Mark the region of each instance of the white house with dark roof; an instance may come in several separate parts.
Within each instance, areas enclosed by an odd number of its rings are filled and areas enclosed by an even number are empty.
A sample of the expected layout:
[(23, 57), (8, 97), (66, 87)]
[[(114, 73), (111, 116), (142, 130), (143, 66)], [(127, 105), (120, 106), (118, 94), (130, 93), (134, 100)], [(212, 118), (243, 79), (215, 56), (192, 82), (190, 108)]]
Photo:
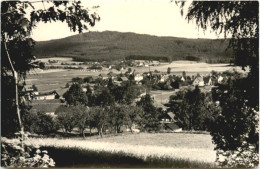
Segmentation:
[(205, 86), (205, 85), (204, 81), (202, 77), (196, 77), (193, 82), (193, 86), (197, 86), (201, 87)]
[(139, 73), (134, 76), (134, 80), (138, 82), (142, 80), (143, 80), (143, 75)]
[(203, 78), (204, 82), (205, 85), (208, 86), (212, 86), (213, 84), (212, 78), (209, 76)]

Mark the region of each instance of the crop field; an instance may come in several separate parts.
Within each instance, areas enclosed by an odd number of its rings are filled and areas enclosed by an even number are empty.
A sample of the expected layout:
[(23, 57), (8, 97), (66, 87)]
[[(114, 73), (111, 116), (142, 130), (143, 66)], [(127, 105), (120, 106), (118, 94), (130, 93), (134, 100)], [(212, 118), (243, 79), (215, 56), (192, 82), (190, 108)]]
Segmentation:
[[(146, 162), (161, 161), (155, 165), (161, 164), (167, 160), (168, 167), (175, 166), (174, 163), (183, 163), (179, 165), (187, 165), (187, 163), (193, 163), (188, 165), (190, 166), (200, 164), (196, 167), (210, 167), (215, 166), (216, 153), (213, 149), (214, 147), (211, 141), (211, 136), (206, 134), (170, 133), (141, 133), (137, 134), (130, 134), (100, 138), (91, 138), (87, 139), (71, 138), (66, 139), (52, 138), (33, 138), (26, 141), (26, 145), (37, 145), (46, 148), (49, 152), (51, 157), (53, 153), (54, 162), (56, 154), (62, 152), (64, 157), (70, 154), (63, 154), (66, 152), (68, 153), (77, 152), (77, 157), (76, 161), (80, 159), (84, 159), (85, 156), (89, 156), (89, 153), (107, 162), (107, 158), (111, 158), (111, 156), (119, 156), (118, 159), (125, 158), (123, 159), (130, 162), (134, 159), (138, 161)], [(74, 160), (74, 165), (84, 167), (84, 160), (76, 162)], [(118, 164), (123, 161), (117, 160)], [(87, 163), (88, 159), (86, 157), (85, 162)], [(103, 161), (99, 161), (101, 164)]]
[[(197, 73), (201, 73), (199, 74), (203, 75), (210, 73), (213, 70), (219, 72), (221, 72), (234, 69), (238, 71), (242, 71), (241, 67), (235, 66), (231, 66), (228, 64), (210, 64), (202, 62), (188, 61), (181, 60), (179, 61), (174, 61), (169, 64), (170, 63), (163, 63), (157, 66), (143, 67), (139, 67), (135, 68), (137, 72), (145, 72), (149, 71), (149, 68), (152, 71), (157, 70), (162, 72), (166, 72), (168, 67), (172, 68), (171, 69), (171, 72), (176, 74), (177, 75), (181, 75), (183, 71), (185, 71), (187, 75), (196, 75)], [(248, 67), (247, 70), (248, 72)]]

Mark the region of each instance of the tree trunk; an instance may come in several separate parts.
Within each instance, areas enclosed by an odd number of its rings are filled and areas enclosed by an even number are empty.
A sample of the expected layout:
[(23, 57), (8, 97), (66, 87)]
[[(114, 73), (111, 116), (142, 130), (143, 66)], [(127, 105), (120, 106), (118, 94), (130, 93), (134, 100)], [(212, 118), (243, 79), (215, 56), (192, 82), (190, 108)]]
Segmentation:
[(22, 148), (24, 147), (23, 143), (24, 139), (24, 128), (22, 124), (21, 118), (19, 105), (18, 90), (18, 83), (17, 76), (18, 76), (16, 71), (13, 72), (15, 83), (15, 94), (16, 96), (15, 103), (17, 111), (17, 112), (19, 123), (21, 130), (21, 144)]
[(16, 70), (14, 68), (13, 64), (11, 60), (11, 58), (8, 51), (7, 46), (5, 40), (4, 43), (5, 48), (8, 58), (11, 68), (12, 73), (14, 78), (15, 84), (15, 103), (17, 111), (18, 119), (21, 130), (21, 145), (23, 149), (24, 145), (23, 142), (24, 138), (24, 129), (21, 119), (19, 104), (18, 91), (18, 76)]
[(85, 135), (84, 130), (83, 128), (82, 133), (83, 138), (85, 138)]
[(91, 126), (90, 129), (90, 137), (92, 135), (91, 130)]
[(103, 132), (103, 126), (102, 124), (100, 131), (100, 135), (102, 138)]

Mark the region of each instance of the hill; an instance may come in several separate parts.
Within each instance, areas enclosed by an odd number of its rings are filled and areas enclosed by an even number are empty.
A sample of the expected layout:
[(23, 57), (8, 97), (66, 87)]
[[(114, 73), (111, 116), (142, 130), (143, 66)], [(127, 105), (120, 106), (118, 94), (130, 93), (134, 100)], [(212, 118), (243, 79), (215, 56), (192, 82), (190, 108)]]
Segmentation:
[(34, 53), (37, 58), (52, 57), (71, 57), (79, 61), (86, 61), (121, 60), (127, 58), (141, 58), (142, 56), (155, 58), (160, 57), (166, 57), (172, 60), (198, 60), (205, 61), (210, 63), (229, 62), (232, 57), (232, 50), (230, 49), (226, 51), (228, 45), (228, 41), (222, 40), (200, 39), (192, 39), (169, 37), (160, 37), (148, 35), (132, 33), (126, 33), (107, 31), (102, 32), (90, 32), (72, 36), (61, 39), (41, 42), (37, 42), (35, 48)]

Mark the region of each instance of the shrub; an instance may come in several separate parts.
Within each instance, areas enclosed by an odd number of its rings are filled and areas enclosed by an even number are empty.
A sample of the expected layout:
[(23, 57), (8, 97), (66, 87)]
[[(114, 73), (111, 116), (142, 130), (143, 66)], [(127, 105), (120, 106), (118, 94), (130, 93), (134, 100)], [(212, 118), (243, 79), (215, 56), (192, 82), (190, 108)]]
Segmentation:
[(55, 121), (51, 116), (46, 114), (42, 112), (38, 112), (36, 118), (33, 119), (36, 120), (32, 123), (31, 127), (31, 131), (38, 134), (42, 134), (47, 135), (53, 133), (55, 133), (58, 129), (57, 123)]
[[(41, 151), (35, 148), (39, 148), (37, 147), (32, 147), (26, 146), (22, 147), (21, 142), (19, 139), (9, 140), (5, 138), (1, 138), (1, 166), (6, 167), (16, 167), (14, 168), (21, 167), (54, 167), (55, 163), (52, 158), (50, 158), (47, 151)], [(32, 149), (35, 149), (35, 153), (32, 156)]]

